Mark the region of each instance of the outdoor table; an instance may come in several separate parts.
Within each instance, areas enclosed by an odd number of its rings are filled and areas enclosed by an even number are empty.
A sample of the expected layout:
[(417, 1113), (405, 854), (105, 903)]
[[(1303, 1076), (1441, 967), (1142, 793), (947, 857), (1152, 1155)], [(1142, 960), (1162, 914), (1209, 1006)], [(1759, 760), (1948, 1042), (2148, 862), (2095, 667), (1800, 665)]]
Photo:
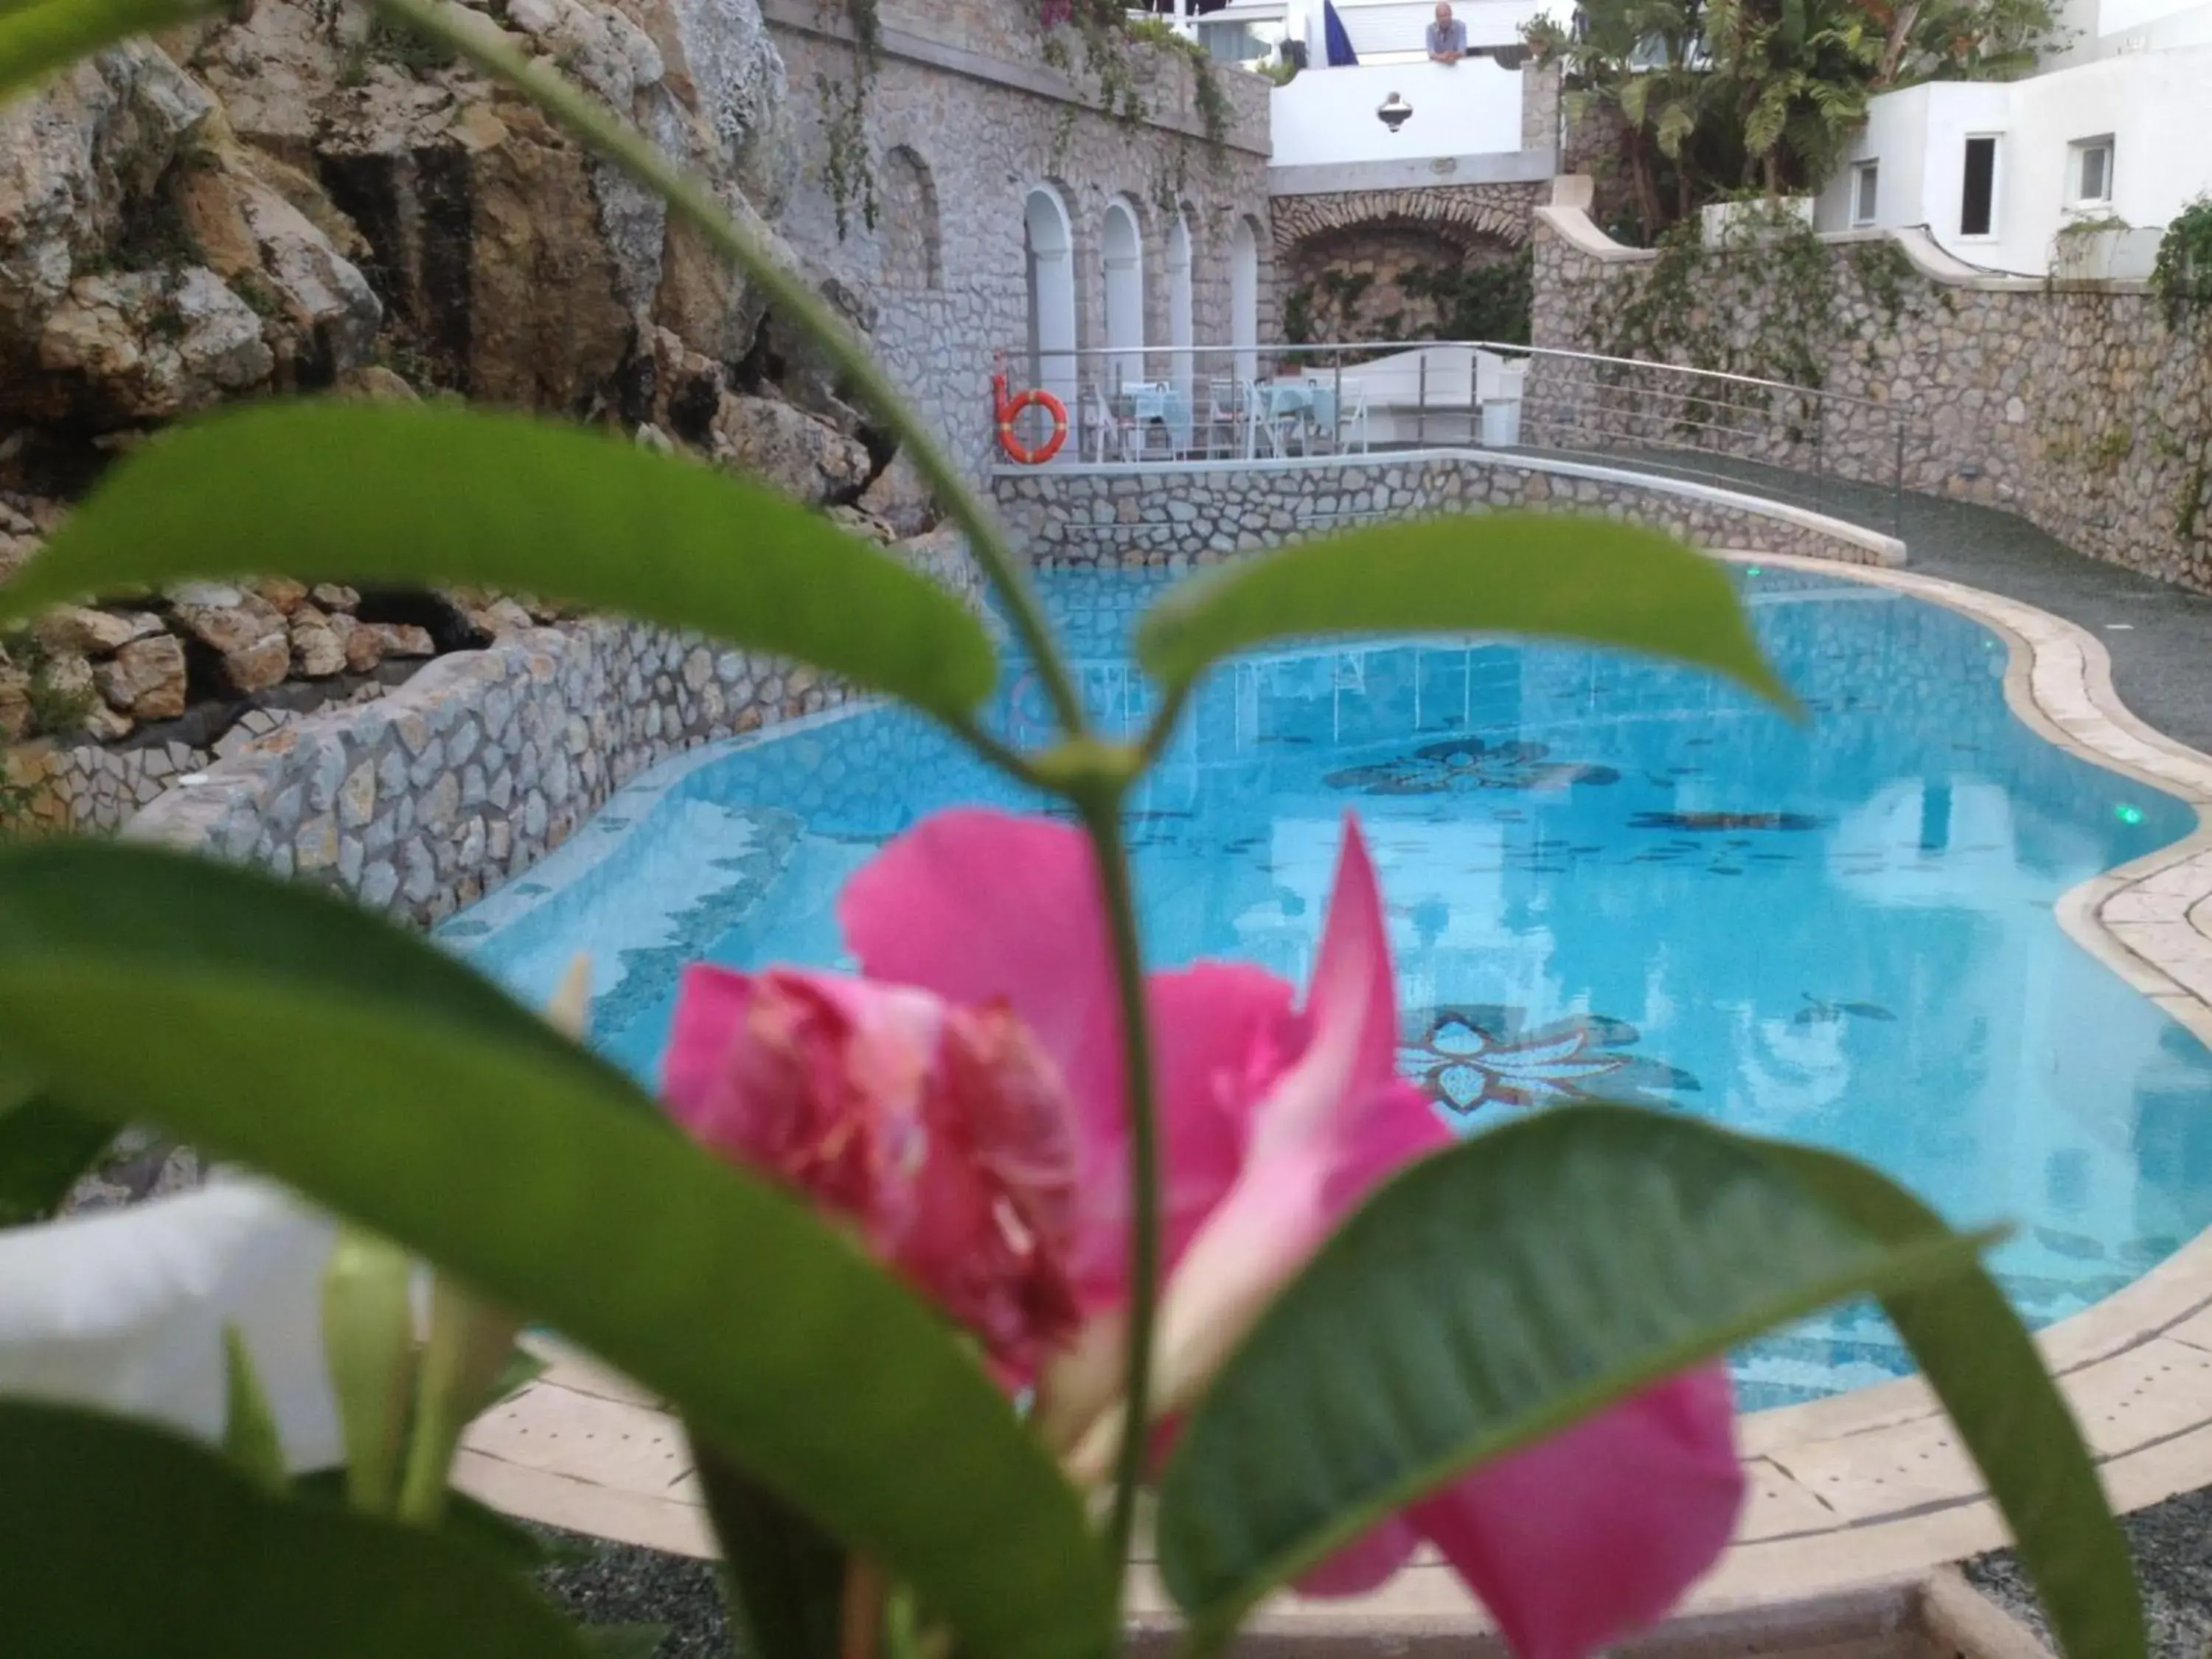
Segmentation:
[(1129, 392), (1132, 414), (1140, 429), (1157, 423), (1165, 429), (1172, 450), (1177, 454), (1187, 453), (1191, 447), (1194, 425), (1194, 407), (1189, 396), (1169, 382), (1138, 385)]
[(1270, 421), (1295, 419), (1313, 432), (1334, 434), (1336, 428), (1338, 411), (1337, 392), (1333, 386), (1314, 380), (1277, 380), (1261, 387), (1263, 417)]

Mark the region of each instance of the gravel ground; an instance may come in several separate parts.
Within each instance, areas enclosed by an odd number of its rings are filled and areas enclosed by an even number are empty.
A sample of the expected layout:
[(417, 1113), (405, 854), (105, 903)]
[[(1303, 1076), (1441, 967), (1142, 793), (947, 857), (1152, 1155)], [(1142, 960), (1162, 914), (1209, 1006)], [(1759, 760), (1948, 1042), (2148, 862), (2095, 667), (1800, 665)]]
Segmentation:
[[(2154, 1659), (2204, 1659), (2212, 1648), (2212, 1491), (2186, 1493), (2124, 1518), (2123, 1525), (2131, 1541), (2152, 1634)], [(1964, 1564), (1968, 1579), (2049, 1640), (2049, 1633), (2014, 1557), (2006, 1551)]]
[(540, 1583), (572, 1617), (586, 1625), (659, 1624), (670, 1627), (653, 1659), (731, 1659), (734, 1653), (714, 1567), (692, 1559), (535, 1528), (542, 1535), (588, 1553), (589, 1559), (541, 1572)]
[[(1911, 569), (1985, 588), (2038, 605), (2096, 633), (2112, 655), (2115, 686), (2130, 708), (2154, 726), (2194, 747), (2212, 750), (2212, 599), (2083, 557), (2022, 520), (1990, 509), (1919, 496), (1905, 498), (1901, 526)], [(654, 1659), (727, 1659), (734, 1654), (713, 1570), (703, 1563), (629, 1547), (599, 1545), (591, 1560), (544, 1574), (546, 1589), (580, 1620), (592, 1624), (661, 1623), (671, 1628)], [(2154, 1630), (2156, 1659), (2212, 1659), (2212, 1491), (2183, 1495), (2125, 1518)], [(2008, 1551), (1966, 1564), (1967, 1577), (2039, 1630), (2045, 1629), (2015, 1562)], [(1831, 499), (1827, 510), (1890, 529), (1889, 498), (1869, 491), (1863, 502)], [(1745, 483), (1756, 483), (1760, 469), (1745, 467)]]

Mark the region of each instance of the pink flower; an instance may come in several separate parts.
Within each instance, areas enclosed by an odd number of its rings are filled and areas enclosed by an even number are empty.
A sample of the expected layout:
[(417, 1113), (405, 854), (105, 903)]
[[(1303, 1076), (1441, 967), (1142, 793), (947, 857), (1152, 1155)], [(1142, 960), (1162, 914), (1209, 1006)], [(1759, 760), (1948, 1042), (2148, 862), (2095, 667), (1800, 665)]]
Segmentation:
[(682, 985), (663, 1087), (673, 1115), (707, 1146), (772, 1173), (858, 1225), (870, 1249), (981, 1340), (994, 1360), (1021, 1376), (1074, 1335), (1080, 1313), (1066, 1267), (1073, 1236), (1076, 1164), (1071, 1105), (1057, 1069), (1001, 1002), (957, 1006), (927, 993), (831, 975), (778, 971), (754, 976), (695, 965)]
[[(1304, 1007), (1280, 980), (1247, 967), (1206, 964), (1147, 977), (1165, 1158), (1166, 1285), (1159, 1312), (1157, 1392), (1163, 1413), (1190, 1401), (1272, 1296), (1378, 1180), (1449, 1139), (1431, 1108), (1395, 1073), (1395, 998), (1380, 894), (1357, 824), (1348, 824), (1332, 903)], [(1079, 1153), (1071, 1271), (1089, 1322), (1076, 1346), (1042, 1378), (1040, 1421), (1079, 1474), (1102, 1472), (1121, 1431), (1115, 1400), (1127, 1283), (1126, 1138), (1119, 1027), (1099, 886), (1089, 842), (1072, 827), (991, 812), (957, 811), (928, 819), (859, 872), (844, 893), (840, 920), (865, 973), (967, 1005), (1004, 1004), (1054, 1060), (1073, 1101)], [(1572, 1659), (1662, 1616), (1727, 1544), (1742, 1494), (1727, 1376), (1715, 1366), (1676, 1378), (1413, 1505), (1320, 1569), (1303, 1587), (1312, 1594), (1351, 1594), (1381, 1583), (1425, 1538), (1482, 1599), (1523, 1659)]]

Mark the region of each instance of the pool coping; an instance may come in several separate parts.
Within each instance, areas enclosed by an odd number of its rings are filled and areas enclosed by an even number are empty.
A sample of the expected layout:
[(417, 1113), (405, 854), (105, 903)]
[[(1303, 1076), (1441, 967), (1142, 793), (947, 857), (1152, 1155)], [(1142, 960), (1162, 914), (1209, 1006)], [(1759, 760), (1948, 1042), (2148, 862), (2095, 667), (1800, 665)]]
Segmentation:
[[(1718, 1614), (1917, 1579), (1933, 1567), (2005, 1545), (2008, 1536), (1925, 1382), (1908, 1377), (1817, 1401), (1747, 1414), (1738, 1425), (1749, 1492), (1734, 1544), (1688, 1600), (1690, 1613)], [(2082, 947), (2206, 1042), (2212, 1042), (2212, 759), (2152, 730), (2119, 702), (2103, 643), (2082, 627), (2018, 600), (1920, 573), (1776, 554), (1720, 551), (1715, 556), (1865, 582), (1946, 605), (1991, 629), (2008, 647), (2003, 690), (2014, 714), (2050, 743), (2185, 799), (2199, 811), (2197, 829), (2162, 849), (2077, 885), (2057, 901), (2055, 919)], [(511, 1514), (586, 1534), (686, 1555), (709, 1556), (714, 1546), (679, 1425), (639, 1388), (582, 1356), (557, 1349), (540, 1379), (473, 1426), (456, 1466), (457, 1485)], [(2138, 1509), (2212, 1482), (2212, 1228), (2131, 1285), (2037, 1335), (2085, 1431), (2114, 1508)], [(1287, 1639), (1406, 1639), (1486, 1627), (1484, 1613), (1442, 1562), (1424, 1556), (1373, 1595), (1344, 1601), (1273, 1600), (1250, 1628)], [(1132, 1610), (1139, 1620), (1158, 1620), (1170, 1611), (1157, 1586), (1140, 1575)]]

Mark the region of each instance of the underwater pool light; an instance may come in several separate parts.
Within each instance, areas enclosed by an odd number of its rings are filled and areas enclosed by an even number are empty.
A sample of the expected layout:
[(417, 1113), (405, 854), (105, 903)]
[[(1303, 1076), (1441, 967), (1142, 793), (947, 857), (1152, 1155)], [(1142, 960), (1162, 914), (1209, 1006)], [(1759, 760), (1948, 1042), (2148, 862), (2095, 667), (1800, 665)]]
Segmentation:
[(2142, 809), (2131, 804), (2121, 803), (2113, 806), (2113, 816), (2122, 823), (2130, 825), (2139, 824), (2143, 821), (2144, 814)]

